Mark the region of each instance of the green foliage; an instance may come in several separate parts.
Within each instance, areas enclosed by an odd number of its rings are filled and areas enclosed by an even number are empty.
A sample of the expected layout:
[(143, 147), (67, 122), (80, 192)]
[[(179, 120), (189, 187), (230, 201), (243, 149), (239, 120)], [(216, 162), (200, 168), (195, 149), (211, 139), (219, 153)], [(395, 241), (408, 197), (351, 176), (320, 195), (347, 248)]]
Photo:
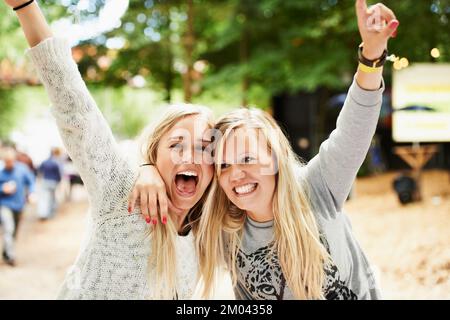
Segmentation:
[[(219, 23), (220, 27), (208, 34), (213, 48), (203, 55), (213, 63), (210, 77), (220, 79), (227, 78), (232, 74), (232, 82), (244, 76), (249, 77), (253, 86), (260, 86), (272, 94), (283, 92), (294, 92), (300, 89), (312, 91), (322, 86), (334, 89), (343, 89), (348, 85), (356, 68), (355, 58), (356, 48), (360, 41), (354, 10), (354, 1), (332, 1), (328, 0), (310, 1), (264, 0), (260, 1), (232, 1), (235, 5), (227, 20)], [(449, 61), (448, 49), (450, 43), (448, 27), (449, 1), (411, 1), (384, 1), (387, 5), (393, 9), (401, 23), (397, 39), (390, 40), (390, 51), (398, 55), (405, 56), (412, 62), (419, 61), (431, 61), (430, 49), (436, 46), (446, 53), (439, 61)], [(241, 36), (245, 31), (248, 35), (249, 59), (243, 64), (238, 55), (226, 54), (235, 51), (243, 40)]]
[[(193, 0), (194, 43), (192, 55), (193, 61), (206, 61), (206, 68), (197, 74), (193, 102), (211, 104), (219, 110), (226, 110), (241, 104), (244, 96), (250, 104), (266, 108), (270, 106), (271, 97), (282, 92), (313, 91), (320, 87), (342, 90), (348, 86), (356, 67), (356, 48), (360, 41), (354, 10), (354, 0)], [(88, 83), (95, 85), (96, 94), (104, 86), (120, 88), (128, 83), (133, 76), (140, 75), (148, 81), (146, 87), (160, 93), (159, 98), (168, 101), (175, 101), (183, 86), (182, 73), (187, 64), (186, 43), (188, 8), (187, 1), (175, 0), (130, 0), (129, 8), (123, 17), (120, 27), (100, 37), (79, 44), (85, 56), (79, 61), (79, 68)], [(401, 57), (407, 57), (411, 63), (428, 61), (449, 62), (450, 35), (448, 25), (450, 0), (385, 0), (385, 4), (392, 8), (400, 22), (397, 38), (390, 41), (389, 51)], [(0, 59), (7, 58), (16, 63), (21, 63), (26, 45), (13, 12), (4, 5), (0, 5)], [(65, 1), (41, 0), (40, 5), (50, 22), (62, 17), (85, 20), (93, 18), (104, 5), (104, 0), (89, 0), (93, 7), (89, 10), (75, 12), (79, 0)], [(122, 123), (114, 122), (113, 127), (126, 136), (132, 135), (143, 123), (142, 119), (123, 112), (121, 117)], [(105, 40), (114, 37), (126, 39), (122, 49), (107, 48)], [(121, 101), (120, 94), (128, 99), (142, 91), (132, 91), (129, 96), (120, 90), (108, 91), (114, 99)], [(111, 64), (106, 68), (99, 68), (99, 57), (111, 56)], [(442, 52), (439, 59), (432, 59), (429, 52), (435, 46)], [(388, 85), (390, 80), (390, 68), (386, 68), (385, 78)], [(97, 49), (94, 54), (85, 54), (93, 44)], [(112, 108), (120, 108), (119, 103), (114, 103)]]
[(8, 138), (8, 136), (12, 129), (14, 129), (18, 121), (23, 114), (24, 110), (24, 106), (18, 104), (14, 94), (9, 88), (4, 88), (0, 87), (0, 139), (4, 139)]
[(125, 87), (117, 88), (91, 87), (89, 89), (103, 114), (111, 127), (113, 132), (121, 138), (133, 138), (138, 135), (145, 126), (155, 117), (157, 112), (161, 106), (161, 96), (153, 91), (147, 90), (138, 90)]
[[(0, 3), (0, 63), (4, 63), (18, 65), (23, 65), (25, 61), (24, 53), (28, 45), (25, 40), (17, 18), (14, 12), (3, 3)], [(12, 87), (9, 83), (5, 84), (0, 80), (0, 138), (4, 139), (8, 137), (9, 133), (16, 127), (27, 108), (22, 99), (17, 94), (16, 87)], [(46, 16), (50, 19), (54, 19), (62, 16), (63, 12), (55, 6), (51, 12), (46, 12)], [(44, 5), (44, 12), (45, 10), (45, 2), (50, 3), (50, 1), (42, 1)]]
[[(357, 27), (353, 0), (263, 0), (259, 1), (245, 0), (230, 0), (226, 1), (196, 0), (194, 4), (194, 60), (206, 60), (209, 66), (201, 81), (197, 96), (221, 86), (228, 87), (248, 79), (250, 84), (248, 92), (236, 91), (236, 95), (248, 97), (251, 103), (259, 102), (268, 103), (267, 97), (281, 92), (310, 91), (322, 86), (332, 89), (342, 89), (348, 86), (356, 67), (355, 54), (360, 38)], [(180, 68), (186, 64), (184, 47), (188, 12), (186, 1), (154, 1), (130, 0), (129, 8), (122, 20), (121, 27), (106, 34), (106, 38), (119, 37), (126, 39), (126, 45), (118, 53), (109, 69), (104, 72), (99, 69), (96, 63), (99, 56), (105, 55), (107, 51), (104, 46), (98, 50), (98, 55), (85, 59), (80, 68), (85, 74), (89, 67), (95, 67), (102, 76), (94, 80), (109, 85), (119, 86), (125, 84), (132, 75), (142, 74), (154, 89), (167, 91), (167, 101), (171, 90), (182, 87)], [(399, 1), (385, 0), (386, 4), (394, 10), (401, 22), (399, 36), (390, 42), (390, 50), (397, 55), (405, 56), (411, 61), (431, 61), (429, 50), (438, 46), (443, 54), (439, 61), (448, 61), (448, 46), (450, 42), (448, 28), (449, 0), (409, 0)], [(266, 92), (264, 98), (250, 92)], [(96, 0), (96, 8), (100, 8), (104, 1)], [(97, 43), (98, 38), (83, 44)]]

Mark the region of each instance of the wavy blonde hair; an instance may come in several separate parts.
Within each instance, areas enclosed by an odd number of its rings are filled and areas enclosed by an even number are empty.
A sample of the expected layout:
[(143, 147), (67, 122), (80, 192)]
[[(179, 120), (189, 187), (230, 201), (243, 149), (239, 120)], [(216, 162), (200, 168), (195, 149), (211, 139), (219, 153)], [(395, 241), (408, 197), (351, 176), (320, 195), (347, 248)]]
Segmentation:
[[(217, 121), (215, 128), (219, 130), (222, 135), (216, 146), (216, 173), (219, 178), (221, 174), (221, 166), (224, 144), (227, 138), (233, 130), (241, 127), (254, 128), (258, 129), (266, 139), (277, 169), (276, 178), (276, 188), (273, 200), (274, 226), (274, 241), (270, 251), (278, 255), (282, 271), (289, 287), (297, 299), (323, 299), (324, 265), (329, 260), (329, 255), (320, 241), (319, 229), (310, 205), (307, 194), (307, 188), (298, 176), (299, 167), (303, 165), (292, 149), (287, 138), (273, 118), (266, 113), (258, 109), (238, 109), (227, 114)], [(236, 261), (241, 242), (246, 215), (244, 211), (233, 205), (219, 185), (218, 179), (214, 179), (210, 192), (204, 204), (196, 244), (200, 261), (200, 270), (204, 281), (203, 296), (207, 297), (211, 295), (218, 270), (217, 265), (223, 265), (230, 268), (234, 287), (237, 283), (237, 272)]]
[[(149, 230), (149, 236), (151, 236), (151, 243), (152, 253), (149, 259), (149, 281), (156, 283), (154, 296), (151, 298), (160, 299), (171, 299), (176, 298), (177, 285), (176, 258), (175, 244), (178, 231), (174, 220), (169, 213), (166, 225), (158, 224)], [(156, 164), (157, 158), (157, 152), (161, 138), (180, 120), (186, 117), (194, 115), (199, 115), (204, 116), (211, 129), (214, 124), (211, 110), (204, 106), (189, 104), (177, 104), (167, 107), (160, 117), (153, 123), (144, 129), (140, 139), (140, 157), (143, 162)], [(196, 235), (198, 227), (198, 222), (202, 212), (202, 206), (210, 188), (210, 185), (205, 191), (202, 197), (189, 212), (184, 223), (183, 232), (190, 230)]]

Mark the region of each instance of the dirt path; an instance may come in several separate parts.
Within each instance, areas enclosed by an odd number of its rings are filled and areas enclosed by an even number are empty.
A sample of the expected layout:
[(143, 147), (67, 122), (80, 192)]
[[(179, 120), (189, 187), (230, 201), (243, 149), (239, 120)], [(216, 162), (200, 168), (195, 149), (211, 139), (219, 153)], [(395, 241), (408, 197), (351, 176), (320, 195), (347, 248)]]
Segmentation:
[[(431, 171), (425, 173), (423, 182), (424, 192), (424, 201), (404, 207), (400, 206), (390, 185), (395, 174), (390, 173), (375, 177), (359, 179), (355, 186), (356, 196), (346, 204), (345, 209), (350, 216), (356, 236), (371, 261), (379, 271), (379, 277), (385, 299), (450, 299), (450, 177), (443, 171)], [(47, 222), (39, 222), (31, 210), (25, 215), (20, 231), (17, 245), (18, 259), (18, 267), (12, 268), (0, 262), (0, 299), (54, 299), (68, 267), (74, 262), (84, 230), (87, 205), (86, 199), (81, 196), (78, 201), (62, 205), (55, 219)]]
[(400, 205), (391, 185), (395, 175), (391, 173), (369, 178), (359, 179), (356, 185), (356, 198), (346, 203), (346, 209), (351, 219), (356, 236), (371, 261), (380, 270), (380, 282), (385, 297), (391, 299), (450, 299), (450, 177), (449, 172), (433, 170), (424, 173), (423, 181), (423, 201), (405, 206)]
[(57, 216), (53, 220), (42, 222), (38, 220), (31, 207), (26, 211), (20, 226), (16, 250), (17, 254), (17, 266), (13, 268), (0, 261), (0, 299), (54, 299), (68, 267), (74, 262), (84, 230), (85, 220), (88, 205), (85, 199), (74, 202), (62, 204), (58, 211)]

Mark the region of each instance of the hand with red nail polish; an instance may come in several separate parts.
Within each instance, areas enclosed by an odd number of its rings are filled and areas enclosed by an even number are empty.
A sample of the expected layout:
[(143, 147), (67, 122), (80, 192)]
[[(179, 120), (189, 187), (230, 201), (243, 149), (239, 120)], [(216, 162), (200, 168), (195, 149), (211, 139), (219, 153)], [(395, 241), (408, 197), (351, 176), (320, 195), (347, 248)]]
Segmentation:
[(399, 23), (393, 11), (383, 4), (381, 2), (367, 8), (366, 0), (357, 0), (355, 5), (358, 21), (358, 26), (361, 37), (364, 44), (363, 47), (363, 56), (370, 60), (374, 60), (382, 56), (385, 49), (387, 49), (387, 44), (389, 39), (396, 36), (397, 30)]
[(140, 166), (137, 179), (129, 197), (129, 202), (133, 209), (134, 203), (139, 200), (140, 208), (143, 215), (149, 217), (153, 224), (157, 223), (158, 216), (160, 220), (164, 225), (167, 223), (167, 217), (165, 221), (163, 218), (168, 216), (169, 208), (172, 213), (182, 212), (181, 210), (173, 206), (167, 194), (165, 185), (156, 166), (150, 165), (148, 166)]

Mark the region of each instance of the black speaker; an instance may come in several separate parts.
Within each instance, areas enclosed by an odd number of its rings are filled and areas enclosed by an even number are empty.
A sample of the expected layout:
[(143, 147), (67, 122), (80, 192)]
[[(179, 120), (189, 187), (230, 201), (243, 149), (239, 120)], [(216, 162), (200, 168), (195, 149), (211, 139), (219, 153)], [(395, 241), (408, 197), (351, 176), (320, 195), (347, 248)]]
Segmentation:
[(302, 158), (308, 161), (314, 156), (315, 130), (314, 130), (316, 121), (315, 112), (317, 108), (318, 101), (316, 93), (299, 93), (291, 95), (284, 94), (273, 97), (272, 101), (273, 109), (273, 116), (284, 130), (288, 137), (295, 152)]
[(393, 183), (393, 186), (398, 196), (400, 203), (404, 205), (410, 203), (414, 201), (414, 195), (417, 190), (417, 185), (415, 180), (411, 177), (405, 174), (402, 174), (397, 177), (396, 178)]

